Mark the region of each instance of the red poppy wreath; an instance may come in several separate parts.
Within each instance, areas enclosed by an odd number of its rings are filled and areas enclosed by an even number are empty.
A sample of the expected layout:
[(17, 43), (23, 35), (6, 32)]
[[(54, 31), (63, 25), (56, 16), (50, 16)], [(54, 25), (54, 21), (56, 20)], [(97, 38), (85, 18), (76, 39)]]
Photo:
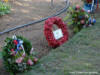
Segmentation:
[[(44, 30), (44, 34), (46, 38), (46, 39), (48, 42), (49, 46), (53, 47), (54, 48), (55, 48), (61, 45), (68, 40), (68, 34), (67, 25), (65, 25), (61, 18), (57, 17), (53, 17), (51, 18), (50, 18), (45, 21)], [(56, 25), (58, 28), (59, 29), (61, 30), (62, 35), (63, 36), (58, 39), (55, 38), (55, 34), (53, 32), (53, 25)], [(59, 33), (58, 32), (58, 34), (59, 34)], [(59, 36), (58, 35), (58, 37), (59, 37)]]

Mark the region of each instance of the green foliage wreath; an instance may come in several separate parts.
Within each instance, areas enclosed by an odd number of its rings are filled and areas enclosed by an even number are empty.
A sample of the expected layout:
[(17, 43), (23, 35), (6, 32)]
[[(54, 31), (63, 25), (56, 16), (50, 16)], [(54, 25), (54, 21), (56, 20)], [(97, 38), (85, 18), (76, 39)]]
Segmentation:
[(15, 74), (19, 72), (24, 72), (32, 68), (33, 65), (36, 64), (36, 63), (38, 59), (35, 57), (34, 58), (35, 53), (34, 55), (34, 49), (33, 51), (32, 45), (29, 40), (28, 40), (25, 38), (21, 36), (15, 36), (15, 35), (11, 38), (6, 38), (5, 43), (6, 41), (6, 44), (3, 48), (3, 53), (4, 65), (8, 72)]
[(68, 13), (67, 11), (67, 16), (63, 19), (66, 21), (68, 21), (68, 25), (71, 25), (73, 29), (74, 34), (75, 33), (79, 32), (82, 28), (86, 26), (87, 27), (89, 23), (89, 19), (90, 15), (87, 11), (86, 13), (85, 10), (78, 5), (77, 5), (73, 7), (70, 7)]

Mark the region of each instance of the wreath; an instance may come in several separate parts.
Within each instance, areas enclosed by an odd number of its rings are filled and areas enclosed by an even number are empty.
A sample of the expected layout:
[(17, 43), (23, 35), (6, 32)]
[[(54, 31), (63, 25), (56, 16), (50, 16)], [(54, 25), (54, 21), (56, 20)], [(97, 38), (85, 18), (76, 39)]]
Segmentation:
[[(61, 18), (57, 17), (53, 17), (51, 18), (50, 18), (45, 21), (44, 30), (44, 34), (46, 38), (46, 39), (48, 42), (49, 46), (53, 47), (54, 48), (58, 47), (59, 46), (68, 40), (68, 33), (66, 25), (64, 23)], [(62, 33), (63, 33), (63, 37), (59, 39), (55, 39), (52, 29), (52, 28), (54, 24), (60, 29), (61, 29)]]
[(6, 44), (3, 48), (3, 55), (4, 65), (8, 72), (15, 74), (19, 72), (24, 72), (32, 68), (33, 64), (34, 66), (38, 60), (35, 56), (34, 58), (35, 52), (34, 54), (34, 49), (33, 49), (31, 44), (30, 41), (25, 38), (21, 36), (15, 36), (15, 35), (11, 38), (6, 38), (6, 41), (5, 39)]

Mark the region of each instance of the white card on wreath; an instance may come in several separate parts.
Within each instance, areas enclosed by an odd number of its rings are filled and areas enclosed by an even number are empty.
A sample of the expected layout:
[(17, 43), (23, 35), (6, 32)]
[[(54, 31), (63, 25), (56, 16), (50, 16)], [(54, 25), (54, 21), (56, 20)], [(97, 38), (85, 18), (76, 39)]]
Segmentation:
[(56, 29), (58, 30), (53, 31), (54, 36), (56, 40), (57, 40), (63, 37), (63, 34), (61, 29)]

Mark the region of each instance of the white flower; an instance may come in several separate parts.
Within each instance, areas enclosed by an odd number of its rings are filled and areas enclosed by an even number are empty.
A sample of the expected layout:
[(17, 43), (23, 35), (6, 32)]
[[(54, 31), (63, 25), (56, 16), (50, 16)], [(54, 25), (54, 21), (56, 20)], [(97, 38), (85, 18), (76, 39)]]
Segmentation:
[(32, 48), (30, 52), (30, 54), (32, 54), (34, 50), (34, 48)]
[(92, 11), (89, 10), (86, 12), (90, 13)]
[(86, 15), (84, 16), (87, 18), (90, 16)]
[(15, 34), (14, 36), (13, 34), (12, 39), (17, 40), (17, 38)]
[(19, 43), (22, 44), (23, 44), (23, 40), (20, 40)]

